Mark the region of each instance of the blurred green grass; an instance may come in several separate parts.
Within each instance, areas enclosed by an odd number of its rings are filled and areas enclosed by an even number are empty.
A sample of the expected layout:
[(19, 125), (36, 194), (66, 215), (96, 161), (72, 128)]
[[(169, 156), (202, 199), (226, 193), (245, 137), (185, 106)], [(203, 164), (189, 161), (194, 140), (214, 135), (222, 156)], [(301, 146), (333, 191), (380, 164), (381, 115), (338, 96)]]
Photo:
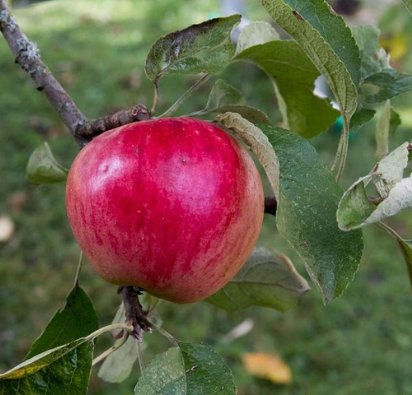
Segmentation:
[[(393, 242), (378, 229), (370, 228), (365, 231), (366, 248), (363, 261), (355, 280), (341, 298), (325, 308), (316, 289), (305, 295), (297, 308), (285, 315), (262, 307), (227, 314), (205, 303), (181, 306), (165, 302), (158, 307), (166, 329), (179, 339), (187, 341), (205, 341), (214, 346), (225, 358), (233, 369), (240, 394), (358, 394), (372, 392), (376, 394), (412, 394), (411, 357), (411, 297), (403, 261)], [(0, 244), (0, 371), (5, 371), (21, 361), (33, 340), (38, 336), (71, 287), (79, 254), (66, 219), (64, 203), (64, 184), (32, 187), (25, 178), (25, 168), (30, 152), (46, 139), (59, 161), (69, 167), (78, 150), (74, 141), (41, 94), (35, 90), (25, 74), (15, 66), (5, 42), (0, 39), (0, 215), (11, 216), (17, 230), (8, 242)], [(135, 2), (131, 0), (86, 0), (75, 2), (65, 0), (50, 2), (16, 11), (16, 16), (30, 39), (38, 43), (44, 60), (87, 116), (95, 117), (140, 103), (151, 105), (153, 90), (143, 71), (144, 58), (152, 43), (161, 35), (207, 19), (219, 12), (218, 1), (191, 0), (188, 18), (188, 3), (171, 0), (159, 0), (155, 2)], [(249, 103), (266, 111), (274, 121), (279, 119), (272, 87), (262, 72), (248, 64), (234, 64), (220, 76), (243, 91)], [(267, 352), (279, 354), (292, 369), (293, 384), (283, 387), (253, 378), (242, 368), (241, 359), (244, 352)], [(351, 144), (344, 186), (348, 185), (371, 168), (374, 162), (374, 133), (372, 125), (357, 133)], [(119, 302), (115, 287), (104, 282), (85, 264), (81, 281), (94, 302), (102, 325), (110, 322)], [(197, 79), (172, 76), (162, 80), (159, 114), (170, 105)], [(275, 218), (268, 217), (259, 244), (289, 253), (301, 273), (306, 275), (301, 261), (276, 231)], [(119, 385), (104, 384), (93, 375), (90, 394), (130, 394), (138, 376), (137, 365), (130, 379)], [(329, 164), (337, 146), (339, 136), (327, 132), (312, 142)], [(222, 337), (246, 318), (254, 320), (254, 328), (249, 334), (228, 344), (221, 343)], [(147, 344), (145, 355), (147, 362), (155, 353), (166, 349), (168, 345), (158, 334), (144, 337)], [(182, 113), (200, 109), (206, 102), (211, 81), (184, 105)], [(392, 225), (407, 238), (412, 235), (410, 211), (390, 221)], [(247, 10), (249, 18), (265, 17), (257, 4), (248, 3)], [(394, 137), (392, 147), (406, 140), (411, 132), (404, 127)], [(396, 101), (404, 110), (411, 107), (405, 94)], [(98, 345), (99, 349), (106, 347), (110, 339), (102, 339)]]

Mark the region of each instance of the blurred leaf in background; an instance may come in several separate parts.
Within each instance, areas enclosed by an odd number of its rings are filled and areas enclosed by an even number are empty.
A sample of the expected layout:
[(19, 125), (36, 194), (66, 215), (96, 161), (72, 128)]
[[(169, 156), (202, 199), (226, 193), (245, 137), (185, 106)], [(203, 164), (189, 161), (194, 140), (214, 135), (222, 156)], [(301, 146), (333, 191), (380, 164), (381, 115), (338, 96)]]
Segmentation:
[(279, 356), (270, 354), (260, 353), (247, 353), (243, 355), (243, 362), (245, 369), (248, 373), (257, 377), (269, 380), (276, 384), (292, 384), (292, 374), (290, 368)]

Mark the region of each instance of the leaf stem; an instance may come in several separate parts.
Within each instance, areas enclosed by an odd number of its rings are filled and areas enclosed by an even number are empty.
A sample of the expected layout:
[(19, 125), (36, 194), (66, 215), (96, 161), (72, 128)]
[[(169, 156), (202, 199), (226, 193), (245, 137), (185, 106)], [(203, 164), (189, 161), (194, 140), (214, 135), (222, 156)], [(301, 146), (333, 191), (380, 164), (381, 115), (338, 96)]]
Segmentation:
[(158, 104), (159, 94), (159, 79), (161, 78), (157, 78), (154, 82), (154, 95), (152, 107), (150, 112), (153, 114), (155, 114), (155, 110), (156, 110)]
[(173, 115), (187, 98), (191, 96), (196, 90), (208, 80), (211, 76), (209, 73), (207, 73), (203, 76), (193, 85), (167, 110), (162, 114), (158, 117), (160, 118), (167, 117)]
[(74, 286), (78, 285), (79, 283), (79, 279), (81, 271), (82, 265), (83, 256), (83, 252), (81, 249), (80, 254), (77, 269), (75, 277)]
[(127, 340), (129, 336), (129, 333), (125, 330), (124, 334), (121, 339), (120, 339), (111, 347), (95, 358), (93, 359), (92, 366), (94, 366), (103, 360), (122, 346), (124, 345)]
[(382, 222), (378, 222), (377, 221), (376, 226), (387, 231), (387, 234), (388, 232), (390, 236), (396, 240), (399, 238), (401, 238), (394, 230), (384, 223)]
[(145, 369), (143, 358), (143, 353), (142, 346), (141, 342), (137, 342), (137, 356), (140, 373), (143, 373), (144, 367)]
[(192, 112), (186, 115), (186, 116), (191, 117), (201, 116), (204, 115), (208, 114), (208, 111), (202, 110), (197, 110), (199, 111)]
[(134, 329), (133, 325), (125, 323), (118, 323), (114, 324), (108, 325), (93, 332), (84, 338), (86, 340), (92, 340), (97, 337), (107, 332), (117, 330), (117, 329), (124, 330), (128, 332), (130, 332)]
[(346, 114), (342, 113), (343, 123), (343, 131), (340, 139), (339, 144), (332, 169), (332, 172), (336, 173), (335, 178), (337, 183), (339, 183), (342, 177), (344, 170), (347, 158), (348, 149), (349, 143), (349, 121)]
[(169, 341), (173, 345), (178, 347), (179, 345), (175, 338), (168, 332), (162, 328), (156, 325), (152, 324), (152, 327), (155, 329)]
[(401, 249), (402, 254), (404, 257), (408, 272), (410, 286), (412, 292), (412, 270), (408, 264), (408, 260), (405, 252), (402, 248), (402, 243), (405, 243), (404, 239), (396, 232), (390, 227), (384, 223), (383, 222), (380, 222), (376, 223), (376, 226), (384, 230), (396, 241), (398, 245)]

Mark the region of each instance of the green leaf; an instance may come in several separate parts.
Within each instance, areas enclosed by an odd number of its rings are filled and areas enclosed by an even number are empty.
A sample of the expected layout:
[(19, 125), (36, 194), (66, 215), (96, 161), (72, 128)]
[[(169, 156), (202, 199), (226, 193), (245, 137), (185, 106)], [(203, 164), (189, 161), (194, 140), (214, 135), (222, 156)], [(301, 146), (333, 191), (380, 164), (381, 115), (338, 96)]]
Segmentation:
[(145, 69), (148, 78), (154, 82), (158, 81), (164, 74), (168, 73), (191, 74), (204, 72), (211, 73), (215, 73), (222, 70), (227, 66), (234, 54), (234, 48), (231, 39), (231, 32), (236, 25), (240, 22), (241, 17), (239, 14), (224, 18), (218, 18), (207, 21), (197, 25), (193, 25), (185, 29), (171, 33), (159, 39), (152, 47), (146, 60)]
[[(368, 175), (359, 179), (344, 194), (340, 202), (337, 216), (339, 227), (344, 230), (350, 230), (360, 228), (366, 225), (380, 221), (385, 218), (396, 214), (406, 208), (412, 207), (412, 175), (403, 179), (403, 173), (408, 163), (411, 144), (406, 142), (379, 161)], [(378, 196), (378, 205), (372, 204), (366, 193), (365, 189), (371, 181)]]
[(228, 84), (224, 80), (220, 79), (215, 82), (215, 83), (211, 91), (204, 111), (211, 111), (214, 109), (227, 105), (239, 104), (241, 105), (246, 104), (245, 100), (242, 93), (239, 90)]
[(394, 69), (382, 69), (384, 70), (371, 75), (365, 79), (364, 83), (361, 87), (360, 92), (364, 97), (364, 101), (367, 103), (376, 103), (385, 101), (403, 93), (407, 92), (412, 89), (412, 76), (400, 72)]
[(178, 342), (179, 346), (182, 353), (184, 364), (187, 387), (187, 394), (217, 394), (234, 395), (237, 393), (236, 388), (231, 371), (221, 356), (214, 351), (209, 345), (197, 343), (190, 343)]
[(360, 51), (361, 55), (361, 63), (363, 67), (363, 61), (368, 58), (363, 59), (363, 55), (373, 56), (377, 53), (379, 46), (379, 42), (380, 30), (376, 27), (372, 25), (359, 25), (351, 27), (351, 31), (354, 38)]
[(328, 129), (340, 114), (333, 108), (328, 100), (317, 97), (313, 92), (316, 79), (320, 73), (295, 41), (274, 41), (247, 48), (236, 55), (235, 60), (245, 60), (254, 62), (272, 78), (276, 85), (278, 95), (286, 108), (283, 114), (284, 121), (292, 131), (306, 138), (310, 138)]
[(356, 112), (354, 114), (351, 119), (350, 126), (350, 130), (353, 131), (359, 130), (361, 128), (374, 117), (376, 111), (371, 109), (358, 108)]
[(75, 340), (88, 335), (98, 329), (98, 320), (92, 302), (77, 282), (66, 299), (65, 305), (58, 311), (55, 314), (40, 337), (33, 343), (29, 352), (25, 358), (26, 360), (36, 355), (48, 350)]
[(356, 109), (356, 87), (360, 80), (360, 68), (361, 62), (358, 48), (349, 28), (345, 24), (344, 20), (332, 10), (325, 0), (309, 0), (305, 1), (295, 0), (258, 0), (277, 23), (299, 43), (305, 52), (325, 78), (331, 88), (342, 111), (349, 118)]
[(389, 136), (395, 132), (401, 123), (401, 120), (399, 115), (393, 108), (390, 104), (389, 99), (384, 105), (377, 122), (376, 127), (376, 137), (377, 147), (375, 156), (377, 160), (382, 158), (389, 153)]
[(346, 231), (358, 228), (360, 224), (373, 213), (376, 207), (372, 202), (370, 202), (366, 194), (365, 188), (370, 180), (370, 176), (368, 176), (360, 179), (346, 191), (341, 200), (338, 208), (337, 215), (338, 224), (341, 229)]
[(245, 100), (242, 93), (237, 89), (220, 79), (219, 78), (214, 85), (210, 93), (206, 107), (202, 110), (189, 115), (194, 116), (205, 115), (211, 113), (217, 113), (234, 112), (239, 114), (244, 118), (253, 123), (262, 123), (271, 124), (271, 122), (267, 115), (261, 110), (245, 105)]
[(412, 289), (412, 240), (405, 240), (399, 237), (398, 240), (397, 240), (402, 253), (406, 264), (409, 277), (409, 279)]
[(229, 129), (249, 147), (262, 165), (266, 173), (269, 182), (276, 197), (278, 197), (279, 191), (279, 165), (278, 160), (272, 146), (263, 132), (255, 125), (236, 113), (227, 112), (216, 117), (216, 121), (225, 127)]
[(380, 225), (383, 229), (387, 231), (390, 236), (396, 241), (401, 251), (405, 261), (408, 273), (410, 285), (412, 291), (412, 240), (406, 240), (396, 233), (393, 229), (386, 225), (381, 223)]
[(367, 103), (375, 103), (385, 101), (395, 96), (408, 91), (412, 88), (412, 76), (400, 72), (392, 68), (389, 62), (389, 57), (383, 49), (379, 47), (379, 40), (380, 30), (374, 27), (365, 25), (352, 28), (353, 33), (361, 52), (362, 65), (361, 69), (362, 77), (362, 84), (360, 88), (360, 93), (363, 97), (361, 98)]
[(398, 112), (392, 107), (391, 108), (391, 112), (389, 129), (389, 133), (390, 135), (394, 134), (400, 125), (401, 125), (402, 121)]
[(180, 350), (178, 347), (174, 347), (155, 357), (148, 366), (144, 369), (140, 378), (134, 389), (134, 395), (162, 395), (183, 395), (187, 394), (184, 365), (183, 358)]
[(262, 248), (256, 248), (240, 271), (225, 287), (207, 299), (206, 301), (225, 310), (232, 311), (252, 306), (261, 306), (270, 307), (283, 312), (287, 311), (297, 305), (299, 298), (303, 293), (307, 292), (310, 288), (306, 281), (296, 270), (292, 263), (285, 255)]
[[(139, 349), (137, 340), (131, 336), (128, 336), (126, 342), (114, 352), (107, 357), (105, 359), (101, 367), (98, 372), (98, 377), (107, 382), (112, 383), (119, 383), (128, 378), (138, 357)], [(119, 308), (114, 318), (112, 323), (116, 323), (125, 322), (125, 312), (123, 302)], [(123, 339), (118, 339), (117, 342), (123, 342)]]
[(279, 25), (296, 40), (304, 51), (324, 77), (330, 88), (340, 109), (344, 128), (335, 160), (334, 169), (338, 180), (342, 175), (347, 156), (350, 119), (357, 107), (357, 87), (361, 78), (360, 71), (361, 63), (359, 50), (349, 28), (345, 24), (344, 20), (334, 12), (325, 0), (258, 0)]
[(358, 231), (353, 233), (345, 233), (338, 228), (336, 221), (336, 212), (342, 191), (329, 170), (320, 158), (313, 147), (305, 140), (294, 134), (282, 129), (263, 125), (259, 125), (275, 148), (280, 164), (280, 177), (278, 206), (277, 213), (277, 225), (280, 233), (290, 242), (303, 258), (310, 276), (322, 293), (324, 302), (328, 303), (341, 294), (353, 279), (361, 259), (363, 246), (362, 233)]
[(370, 25), (353, 26), (351, 29), (360, 51), (361, 57), (361, 81), (363, 82), (370, 75), (380, 71), (384, 68), (390, 68), (388, 57), (385, 51), (379, 48), (379, 42), (380, 30), (374, 26)]
[(412, 0), (402, 0), (402, 1), (411, 14), (412, 14)]
[(26, 170), (26, 174), (29, 181), (35, 184), (54, 183), (65, 181), (67, 179), (68, 169), (59, 164), (53, 155), (47, 142), (46, 142), (34, 150), (29, 159)]
[(204, 394), (214, 394), (216, 393), (228, 395), (236, 395), (236, 388), (229, 368), (221, 357), (209, 346), (202, 344), (179, 343), (179, 347), (175, 347), (171, 348), (166, 352), (155, 357), (149, 365), (144, 370), (135, 388), (135, 395), (150, 395), (154, 394), (175, 395)]
[(255, 123), (272, 124), (271, 120), (268, 117), (264, 112), (256, 108), (250, 106), (236, 105), (227, 105), (214, 109), (213, 112), (222, 114), (227, 112), (236, 113), (240, 115), (240, 116), (254, 124)]
[(241, 31), (238, 38), (236, 49), (236, 55), (247, 49), (251, 47), (280, 39), (279, 35), (275, 29), (269, 23), (261, 21), (257, 21), (248, 23)]
[(376, 134), (375, 132), (377, 146), (375, 154), (376, 159), (378, 160), (382, 158), (389, 153), (389, 137), (391, 114), (391, 109), (390, 100), (386, 101), (378, 119), (376, 125)]
[(7, 372), (0, 375), (0, 395), (19, 394), (68, 394), (87, 394), (92, 364), (93, 351), (94, 345), (92, 340), (88, 340), (83, 338), (64, 346), (49, 350), (26, 361)]

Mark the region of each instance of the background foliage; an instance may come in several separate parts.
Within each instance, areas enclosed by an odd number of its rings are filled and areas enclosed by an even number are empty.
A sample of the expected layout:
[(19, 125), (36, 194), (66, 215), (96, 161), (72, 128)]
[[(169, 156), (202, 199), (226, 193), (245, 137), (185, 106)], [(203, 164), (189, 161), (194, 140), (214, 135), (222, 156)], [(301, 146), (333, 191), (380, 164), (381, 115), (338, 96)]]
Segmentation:
[[(402, 258), (394, 243), (379, 230), (372, 227), (365, 230), (365, 254), (358, 274), (343, 296), (325, 308), (316, 289), (302, 297), (299, 307), (284, 315), (262, 307), (228, 313), (207, 304), (178, 306), (163, 301), (159, 309), (166, 329), (179, 339), (193, 342), (206, 341), (222, 354), (233, 370), (241, 394), (271, 394), (274, 390), (273, 384), (245, 374), (241, 356), (247, 352), (269, 352), (280, 355), (292, 369), (293, 381), (291, 385), (276, 387), (277, 393), (314, 393), (319, 394), (372, 392), (379, 394), (412, 392), (412, 379), (410, 375), (411, 317), (410, 291)], [(4, 371), (20, 362), (27, 353), (30, 345), (39, 334), (71, 288), (79, 253), (66, 220), (64, 204), (64, 184), (33, 186), (24, 177), (28, 156), (44, 140), (48, 141), (59, 161), (68, 168), (79, 148), (41, 95), (36, 92), (25, 74), (16, 67), (5, 43), (0, 40), (0, 216), (8, 216), (16, 227), (10, 239), (0, 245), (0, 371)], [(38, 5), (16, 12), (21, 27), (40, 47), (43, 58), (87, 116), (94, 117), (141, 102), (149, 105), (152, 100), (152, 84), (144, 77), (143, 62), (151, 45), (160, 35), (219, 15), (218, 1), (203, 2), (191, 0), (189, 22), (186, 3), (167, 0), (148, 2), (93, 0), (74, 2), (63, 0)], [(379, 16), (383, 45), (392, 52), (392, 63), (405, 72), (412, 71), (411, 40), (412, 18), (404, 10), (402, 4), (395, 4)], [(275, 123), (280, 119), (273, 90), (264, 73), (254, 65), (233, 64), (220, 77), (244, 92), (249, 103), (266, 111)], [(374, 124), (370, 124), (352, 136), (344, 187), (368, 172), (375, 162)], [(86, 264), (80, 281), (95, 303), (101, 326), (109, 323), (120, 301), (113, 287), (98, 278)], [(166, 75), (162, 81), (159, 114), (177, 99), (196, 79)], [(301, 261), (277, 233), (274, 218), (267, 217), (259, 245), (280, 248), (290, 254), (301, 274), (306, 275)], [(403, 124), (391, 141), (392, 149), (409, 138), (412, 121), (410, 113), (411, 94), (395, 98), (394, 103), (400, 111)], [(106, 384), (93, 376), (90, 394), (130, 393), (138, 374), (138, 367), (132, 379), (121, 384)], [(331, 131), (311, 141), (330, 165), (340, 135)], [(180, 110), (184, 113), (204, 109), (212, 80)], [(412, 219), (408, 211), (390, 220), (391, 226), (406, 237), (410, 237)], [(226, 333), (248, 318), (254, 321), (252, 332), (228, 343)], [(150, 361), (155, 352), (165, 349), (166, 343), (157, 333), (144, 337), (149, 346), (145, 352), (146, 362)], [(247, 2), (246, 16), (252, 20), (269, 19), (256, 2)], [(98, 350), (108, 344), (102, 338), (97, 345)]]

